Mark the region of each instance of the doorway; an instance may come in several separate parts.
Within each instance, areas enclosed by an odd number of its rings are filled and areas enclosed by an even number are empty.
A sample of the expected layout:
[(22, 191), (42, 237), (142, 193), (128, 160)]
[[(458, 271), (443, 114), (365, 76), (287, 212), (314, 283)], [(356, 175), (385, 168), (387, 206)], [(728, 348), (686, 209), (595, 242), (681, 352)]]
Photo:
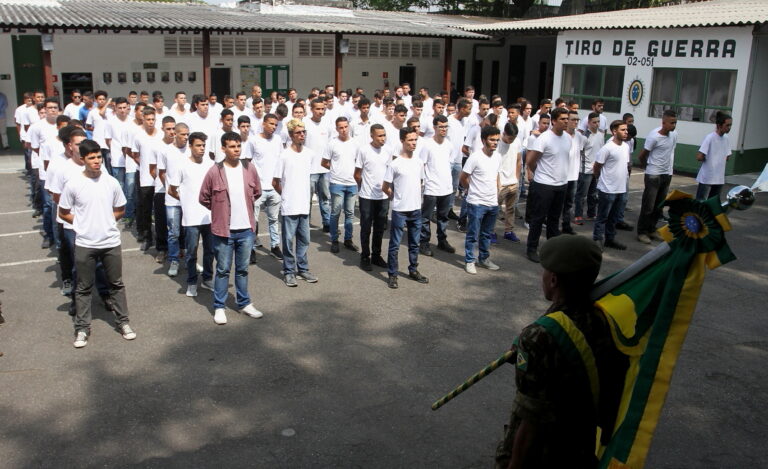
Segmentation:
[[(517, 98), (524, 96), (524, 84), (526, 47), (519, 45), (511, 45), (509, 52), (507, 91), (507, 101), (511, 103), (516, 101)], [(536, 103), (534, 103), (534, 108), (536, 107)]]
[(223, 101), (223, 96), (231, 94), (231, 68), (211, 68), (211, 91), (217, 95), (219, 103)]
[(399, 86), (400, 84), (407, 83), (409, 84), (412, 90), (417, 88), (415, 84), (415, 66), (406, 65), (408, 66), (399, 66), (399, 83), (395, 86)]
[(12, 38), (12, 43), (13, 63), (16, 82), (17, 102), (23, 104), (23, 93), (26, 92), (44, 88), (43, 75), (42, 52), (41, 37), (28, 35), (14, 35)]

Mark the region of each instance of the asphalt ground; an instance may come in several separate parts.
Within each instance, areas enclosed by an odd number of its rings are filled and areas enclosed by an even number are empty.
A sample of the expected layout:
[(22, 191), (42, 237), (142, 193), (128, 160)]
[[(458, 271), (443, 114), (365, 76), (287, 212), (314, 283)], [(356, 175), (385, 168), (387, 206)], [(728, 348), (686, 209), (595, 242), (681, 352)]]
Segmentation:
[[(436, 412), (430, 410), (431, 403), (506, 350), (519, 330), (547, 309), (540, 287), (541, 267), (524, 258), (525, 246), (500, 240), (490, 255), (502, 270), (466, 275), (461, 254), (420, 257), (419, 270), (431, 280), (425, 286), (401, 277), (399, 290), (387, 289), (385, 272), (378, 268), (369, 273), (358, 269), (358, 255), (344, 249), (332, 255), (327, 235), (314, 227), (309, 252), (310, 268), (321, 281), (288, 289), (281, 280), (280, 263), (263, 250), (250, 270), (249, 292), (265, 316), (257, 321), (228, 310), (229, 324), (218, 327), (212, 322), (211, 293), (202, 289), (197, 299), (184, 296), (184, 272), (171, 279), (149, 253), (141, 253), (132, 233), (123, 232), (124, 272), (131, 322), (139, 337), (133, 341), (122, 340), (99, 301), (95, 300), (93, 330), (87, 348), (76, 350), (66, 300), (59, 292), (58, 267), (53, 253), (40, 249), (39, 220), (32, 219), (16, 155), (1, 155), (0, 172), (0, 292), (6, 324), (0, 326), (0, 458), (0, 467), (298, 467), (489, 467), (514, 400), (514, 368), (506, 365)], [(768, 210), (764, 197), (750, 210), (729, 215), (735, 229), (726, 236), (738, 260), (709, 273), (675, 373), (646, 468), (711, 468), (766, 467), (765, 441), (768, 328), (764, 319), (768, 263), (765, 232)], [(601, 277), (622, 269), (652, 248), (636, 242), (632, 233), (619, 232), (618, 239), (630, 246), (626, 252), (606, 251)], [(631, 178), (629, 222), (636, 222), (643, 177), (637, 170)], [(694, 179), (676, 176), (672, 187), (694, 192)], [(464, 236), (450, 223), (449, 242), (461, 249)], [(400, 247), (400, 272), (407, 271), (406, 247)], [(591, 235), (590, 223), (575, 229), (582, 235)], [(521, 239), (527, 234), (520, 220), (516, 221)]]

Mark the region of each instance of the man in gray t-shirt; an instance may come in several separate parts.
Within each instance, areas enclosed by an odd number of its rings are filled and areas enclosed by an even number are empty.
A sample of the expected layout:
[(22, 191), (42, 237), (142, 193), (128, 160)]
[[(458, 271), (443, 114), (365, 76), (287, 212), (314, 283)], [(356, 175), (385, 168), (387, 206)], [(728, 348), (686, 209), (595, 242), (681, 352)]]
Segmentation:
[(661, 211), (658, 207), (667, 196), (672, 176), (674, 157), (674, 152), (677, 140), (677, 134), (675, 130), (677, 119), (675, 112), (667, 109), (663, 114), (661, 127), (653, 129), (646, 138), (643, 149), (639, 155), (640, 165), (645, 168), (644, 183), (644, 190), (642, 198), (641, 209), (637, 225), (637, 240), (645, 244), (650, 244), (652, 239), (660, 239), (656, 233), (656, 225), (661, 215)]

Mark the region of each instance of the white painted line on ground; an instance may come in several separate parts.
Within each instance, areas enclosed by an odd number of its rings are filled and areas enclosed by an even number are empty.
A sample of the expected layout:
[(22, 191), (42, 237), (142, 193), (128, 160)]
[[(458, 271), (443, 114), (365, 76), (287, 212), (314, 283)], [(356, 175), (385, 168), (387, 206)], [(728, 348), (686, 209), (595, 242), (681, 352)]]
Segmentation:
[(31, 213), (35, 210), (31, 209), (27, 209), (29, 210), (14, 211), (10, 212), (4, 212), (0, 213), (0, 215), (11, 215), (16, 214)]
[(19, 236), (30, 234), (35, 234), (39, 233), (39, 230), (31, 230), (33, 231), (18, 232), (14, 233), (10, 233), (0, 234), (0, 237), (4, 237)]

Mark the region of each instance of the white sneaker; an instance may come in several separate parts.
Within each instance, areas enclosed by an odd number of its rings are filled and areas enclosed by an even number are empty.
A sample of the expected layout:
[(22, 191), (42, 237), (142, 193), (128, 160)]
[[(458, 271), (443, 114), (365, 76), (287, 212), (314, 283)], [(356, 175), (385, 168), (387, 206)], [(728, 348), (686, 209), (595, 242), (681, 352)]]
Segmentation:
[(122, 324), (119, 328), (119, 330), (123, 338), (127, 340), (132, 340), (136, 338), (136, 334), (132, 329), (129, 324)]
[(466, 263), (465, 267), (465, 271), (470, 274), (477, 274), (477, 272), (476, 267), (474, 262), (469, 262), (471, 263)]
[(73, 288), (72, 282), (69, 280), (64, 280), (61, 289), (61, 295), (64, 296), (70, 296), (72, 292)]
[(214, 318), (214, 322), (219, 325), (223, 325), (227, 323), (227, 319), (224, 308), (216, 308), (215, 311)]
[(85, 331), (79, 331), (76, 333), (76, 337), (73, 345), (74, 345), (75, 348), (82, 348), (86, 346), (88, 341), (88, 333)]
[(254, 304), (250, 304), (240, 309), (240, 312), (249, 316), (253, 318), (261, 318), (263, 315), (263, 313), (256, 309), (253, 305)]
[(478, 265), (489, 270), (495, 271), (500, 269), (500, 267), (494, 263), (488, 258), (484, 260), (478, 260), (477, 265)]
[(186, 296), (191, 297), (196, 297), (198, 294), (197, 289), (197, 285), (195, 284), (189, 284), (186, 291)]

